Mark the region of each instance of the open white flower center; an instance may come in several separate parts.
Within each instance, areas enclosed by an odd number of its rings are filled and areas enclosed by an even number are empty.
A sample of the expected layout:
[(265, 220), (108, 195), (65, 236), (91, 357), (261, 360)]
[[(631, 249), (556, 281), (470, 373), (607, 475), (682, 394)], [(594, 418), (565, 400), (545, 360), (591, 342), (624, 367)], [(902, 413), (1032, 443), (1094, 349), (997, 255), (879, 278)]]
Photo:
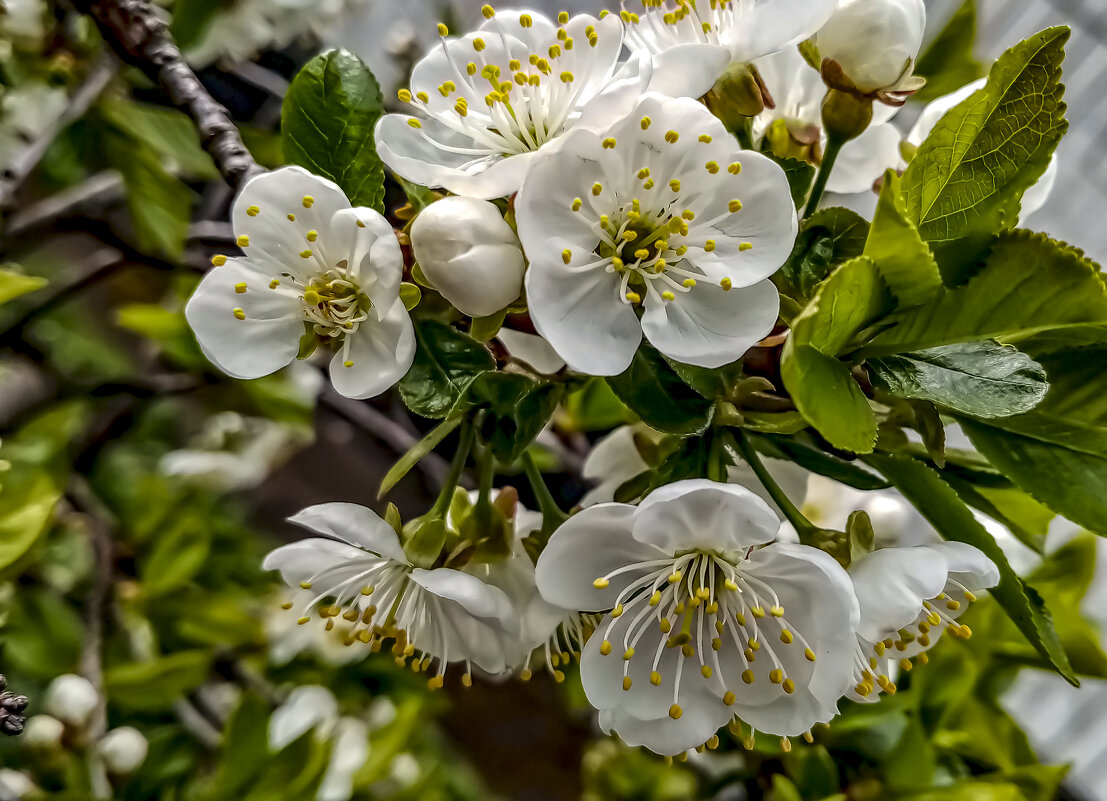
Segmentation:
[[(750, 0), (685, 0), (626, 0), (621, 15), (627, 29), (627, 36), (632, 48), (654, 52), (682, 43), (720, 44), (730, 29), (737, 26), (741, 18), (753, 4)], [(630, 9), (640, 5), (642, 14)]]
[[(596, 88), (587, 75), (579, 76), (563, 65), (574, 48), (597, 48), (600, 34), (594, 25), (585, 27), (585, 41), (575, 41), (564, 26), (557, 30), (556, 39), (536, 53), (511, 30), (516, 23), (501, 22), (487, 6), (485, 15), (490, 21), (481, 35), (457, 40), (446, 39), (446, 26), (440, 25), (441, 49), (450, 74), (436, 86), (417, 86), (399, 91), (400, 99), (414, 106), (449, 130), (464, 137), (463, 142), (443, 141), (428, 133), (417, 118), (408, 121), (429, 143), (443, 152), (472, 156), (475, 163), (534, 151), (564, 132), (580, 115), (580, 108)], [(519, 15), (517, 25), (524, 29), (532, 28), (535, 20), (528, 14)], [(568, 22), (567, 14), (561, 14), (561, 24)]]
[[(609, 623), (593, 636), (603, 637), (600, 653), (624, 660), (623, 690), (631, 689), (630, 664), (635, 658), (651, 662), (650, 682), (658, 687), (664, 679), (658, 668), (667, 650), (679, 649), (670, 716), (677, 719), (683, 714), (677, 698), (684, 670), (698, 670), (706, 679), (719, 681), (724, 703), (731, 706), (736, 700), (734, 693), (726, 688), (726, 678), (719, 656), (724, 647), (736, 649), (743, 683), (752, 684), (756, 681), (753, 664), (760, 659), (772, 664), (767, 677), (784, 694), (792, 694), (797, 686), (787, 674), (778, 650), (800, 648), (808, 662), (814, 662), (817, 656), (799, 631), (791, 625), (775, 591), (748, 568), (748, 556), (737, 558), (710, 552), (693, 551), (670, 558), (630, 564), (595, 579), (596, 588), (606, 587), (612, 578), (625, 573), (642, 573), (619, 594)], [(632, 620), (618, 643), (609, 639), (618, 619), (629, 614)]]
[[(437, 669), (428, 682), (433, 689), (443, 686), (446, 667), (450, 659), (450, 637), (446, 630), (448, 618), (442, 607), (444, 601), (411, 579), (412, 565), (367, 553), (362, 570), (351, 573), (351, 562), (341, 562), (326, 567), (298, 586), (311, 593), (306, 602), (299, 605), (297, 622), (302, 625), (310, 623), (312, 609), (328, 632), (335, 631), (345, 645), (350, 646), (357, 642), (367, 644), (371, 653), (379, 652), (387, 641), (392, 641), (391, 651), (398, 665), (410, 665), (415, 672), (428, 672), (437, 661)], [(471, 668), (467, 661), (463, 683), (471, 683)], [(284, 609), (293, 609), (294, 604), (286, 603)]]
[[(357, 285), (346, 272), (343, 261), (338, 268), (329, 269), (312, 277), (306, 284), (301, 285), (301, 307), (305, 321), (311, 324), (315, 333), (322, 337), (339, 338), (355, 332), (361, 323), (368, 319), (368, 311), (371, 306), (369, 299), (360, 292)], [(294, 284), (299, 283), (292, 279)]]

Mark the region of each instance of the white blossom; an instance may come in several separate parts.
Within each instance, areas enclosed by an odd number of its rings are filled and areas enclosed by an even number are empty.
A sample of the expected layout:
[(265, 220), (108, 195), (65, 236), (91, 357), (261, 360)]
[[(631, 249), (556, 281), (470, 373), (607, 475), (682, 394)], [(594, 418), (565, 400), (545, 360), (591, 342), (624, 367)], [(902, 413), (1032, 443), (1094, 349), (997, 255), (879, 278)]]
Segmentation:
[(467, 677), (473, 664), (490, 673), (500, 673), (510, 666), (504, 637), (518, 636), (519, 621), (505, 592), (469, 574), (447, 568), (423, 569), (411, 564), (394, 529), (371, 510), (351, 503), (327, 503), (303, 509), (289, 521), (323, 535), (280, 547), (267, 556), (263, 565), (266, 570), (279, 570), (288, 586), (313, 591), (307, 600), (288, 606), (303, 626), (312, 622), (312, 610), (327, 630), (335, 629), (346, 644), (365, 643), (371, 652), (379, 651), (387, 640), (392, 642), (392, 653), (404, 664), (410, 659), (422, 671), (434, 670), (429, 685), (440, 688), (448, 662), (465, 662)]
[(537, 564), (537, 585), (547, 601), (563, 607), (607, 613), (588, 642), (581, 659), (581, 675), (588, 700), (600, 710), (600, 725), (615, 731), (627, 743), (671, 755), (705, 743), (735, 715), (759, 731), (785, 736), (798, 735), (836, 715), (836, 703), (851, 677), (859, 609), (848, 574), (826, 553), (802, 545), (774, 542), (780, 519), (762, 500), (743, 487), (691, 479), (657, 489), (638, 506), (603, 504), (580, 511), (554, 533)]
[(644, 335), (659, 351), (675, 360), (712, 368), (735, 361), (771, 331), (776, 322), (780, 297), (768, 278), (787, 259), (795, 238), (797, 221), (786, 177), (777, 165), (760, 154), (742, 150), (716, 117), (696, 101), (649, 95), (643, 97), (631, 114), (602, 135), (586, 131), (573, 132), (556, 151), (537, 160), (516, 200), (519, 235), (530, 263), (525, 282), (530, 314), (536, 328), (574, 370), (595, 375), (616, 375), (628, 367)]
[(131, 774), (141, 766), (147, 757), (149, 746), (145, 737), (136, 727), (124, 726), (108, 731), (96, 746), (99, 751), (109, 772), (121, 776)]
[(873, 699), (881, 692), (895, 692), (893, 678), (896, 669), (911, 670), (913, 657), (925, 663), (926, 653), (947, 630), (950, 636), (966, 638), (972, 634), (968, 627), (955, 621), (977, 598), (976, 593), (995, 586), (999, 580), (998, 570), (993, 562), (972, 546), (957, 542), (941, 542), (930, 545), (876, 550), (854, 563), (850, 569), (861, 611), (854, 686), (850, 694), (857, 700)]
[(271, 373), (295, 361), (306, 333), (332, 345), (336, 351), (330, 363), (330, 378), (336, 390), (347, 397), (368, 398), (387, 390), (406, 373), (414, 358), (415, 338), (411, 320), (398, 294), (403, 270), (403, 256), (393, 229), (381, 215), (371, 209), (353, 208), (339, 186), (297, 167), (287, 167), (250, 179), (233, 204), (232, 223), (245, 257), (218, 256), (184, 310), (204, 354), (226, 373), (237, 378), (257, 378)]
[(646, 59), (617, 64), (623, 43), (623, 26), (614, 14), (601, 19), (587, 15), (561, 16), (559, 26), (540, 13), (509, 11), (492, 14), (478, 30), (460, 37), (448, 37), (443, 25), (441, 43), (413, 68), (410, 90), (401, 90), (401, 97), (420, 113), (415, 117), (399, 114), (384, 115), (376, 129), (376, 143), (381, 158), (397, 174), (420, 185), (445, 188), (456, 194), (488, 199), (510, 195), (519, 189), (535, 156), (549, 151), (569, 130), (602, 131), (628, 111), (649, 81), (650, 65)]
[[(779, 155), (796, 156), (820, 163), (827, 144), (827, 137), (822, 125), (822, 105), (827, 89), (818, 70), (809, 65), (796, 48), (789, 48), (754, 62), (775, 103), (775, 108), (767, 109), (753, 119), (753, 138), (758, 147), (767, 138), (777, 146), (783, 138), (786, 146)], [(901, 162), (899, 130), (889, 122), (898, 111), (897, 107), (874, 102), (873, 123), (858, 137), (846, 143), (841, 149), (827, 186), (829, 192), (848, 194), (871, 191), (874, 183), (887, 169), (897, 167)], [(795, 149), (787, 153), (787, 147)]]
[(840, 0), (838, 7), (816, 36), (816, 44), (820, 58), (835, 61), (849, 83), (863, 94), (875, 95), (887, 101), (903, 104), (896, 96), (916, 91), (923, 83), (911, 74), (922, 43), (926, 20), (924, 0)]
[(505, 348), (513, 362), (522, 362), (533, 371), (543, 375), (554, 375), (566, 366), (564, 361), (544, 338), (536, 334), (520, 331), (506, 326), (497, 333), (496, 337)]
[(460, 311), (473, 317), (484, 317), (500, 311), (517, 299), (522, 290), (525, 262), (518, 238), (494, 204), (484, 200), (454, 196), (432, 203), (416, 217), (410, 229), (410, 236), (416, 260), (423, 273), (440, 293)]
[[(937, 99), (927, 105), (906, 137), (907, 143), (915, 147), (920, 147), (947, 112), (959, 105), (986, 85), (988, 79), (984, 78), (969, 84), (954, 92)], [(1059, 172), (1058, 157), (1055, 153), (1042, 177), (1022, 195), (1020, 218), (1023, 222), (1046, 204), (1055, 186)], [(900, 167), (906, 169), (906, 162), (901, 160)]]
[(666, 94), (697, 97), (706, 93), (731, 64), (746, 64), (805, 40), (818, 30), (835, 8), (835, 0), (714, 0), (697, 4), (694, 0), (623, 0), (622, 18), (627, 26), (627, 43), (632, 52), (648, 54), (654, 57), (654, 76), (649, 89)]
[(30, 747), (45, 750), (56, 749), (61, 743), (64, 733), (65, 725), (58, 719), (49, 715), (41, 714), (27, 718), (22, 735), (22, 740)]
[(47, 688), (44, 705), (45, 712), (70, 726), (81, 728), (88, 723), (100, 702), (98, 691), (89, 680), (76, 674), (66, 674), (56, 677)]

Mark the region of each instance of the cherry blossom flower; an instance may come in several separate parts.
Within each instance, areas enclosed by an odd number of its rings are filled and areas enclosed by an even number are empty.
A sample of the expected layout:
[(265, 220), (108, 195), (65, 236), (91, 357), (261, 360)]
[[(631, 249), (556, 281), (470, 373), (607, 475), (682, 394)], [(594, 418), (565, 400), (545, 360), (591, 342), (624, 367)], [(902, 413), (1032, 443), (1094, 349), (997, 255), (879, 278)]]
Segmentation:
[(520, 238), (531, 265), (525, 279), (530, 314), (536, 328), (574, 370), (595, 375), (616, 375), (628, 367), (644, 335), (658, 350), (675, 360), (714, 368), (735, 361), (771, 331), (776, 322), (780, 297), (768, 278), (787, 259), (795, 238), (797, 221), (786, 177), (777, 165), (760, 154), (742, 150), (716, 117), (696, 101), (645, 95), (632, 114), (602, 135), (586, 131), (573, 132), (556, 151), (537, 160), (515, 202)]
[(330, 378), (336, 390), (347, 397), (366, 398), (380, 394), (400, 380), (413, 362), (416, 341), (410, 318), (399, 295), (404, 259), (393, 229), (381, 215), (371, 209), (353, 208), (339, 186), (297, 167), (287, 167), (250, 179), (235, 201), (231, 220), (245, 257), (216, 256), (184, 312), (206, 356), (226, 373), (237, 378), (257, 378), (271, 373), (295, 361), (305, 336), (334, 346), (336, 352), (330, 362)]
[(744, 487), (692, 479), (658, 488), (639, 505), (601, 504), (576, 514), (553, 534), (537, 565), (537, 584), (546, 600), (561, 607), (606, 613), (581, 655), (581, 676), (588, 699), (600, 712), (600, 723), (628, 742), (671, 756), (710, 741), (718, 729), (736, 716), (757, 730), (783, 736), (799, 735), (836, 715), (836, 704), (852, 675), (859, 608), (847, 573), (829, 555), (804, 545), (774, 542), (780, 520), (767, 504)]
[(446, 189), (460, 195), (486, 199), (506, 196), (518, 191), (536, 154), (547, 152), (571, 129), (602, 131), (627, 112), (650, 81), (650, 61), (636, 58), (619, 66), (624, 30), (617, 16), (560, 15), (557, 24), (538, 12), (506, 11), (498, 14), (486, 6), (484, 23), (478, 30), (460, 37), (450, 37), (444, 25), (440, 26), (441, 43), (416, 65), (412, 74), (411, 90), (401, 90), (401, 99), (411, 104), (421, 115), (387, 114), (379, 122), (376, 131), (377, 150), (385, 163), (401, 177), (424, 186)]

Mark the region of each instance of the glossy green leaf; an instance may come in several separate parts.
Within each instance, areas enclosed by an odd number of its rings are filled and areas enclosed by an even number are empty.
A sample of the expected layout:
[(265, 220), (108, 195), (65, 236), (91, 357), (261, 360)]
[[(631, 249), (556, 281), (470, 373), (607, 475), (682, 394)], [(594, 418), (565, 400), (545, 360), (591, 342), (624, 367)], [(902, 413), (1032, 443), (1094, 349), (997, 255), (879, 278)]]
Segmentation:
[(911, 99), (916, 101), (927, 102), (949, 94), (978, 79), (984, 74), (984, 67), (973, 54), (977, 31), (977, 13), (975, 0), (964, 0), (949, 19), (943, 28), (917, 60), (914, 73), (927, 79), (927, 85)]
[(1008, 417), (1026, 412), (1038, 405), (1046, 396), (1049, 387), (1045, 370), (1028, 356), (1012, 347), (988, 341), (955, 344), (911, 353), (869, 360), (867, 364), (873, 376), (874, 384), (897, 397), (922, 400), (974, 417), (983, 418)]
[(1041, 178), (1066, 127), (1061, 70), (1069, 28), (1053, 27), (1031, 37), (1005, 52), (991, 69), (987, 86), (945, 115), (919, 149), (902, 180), (906, 211), (937, 256), (947, 283), (959, 283), (971, 269), (974, 257), (985, 250), (991, 235), (1017, 222), (1022, 194)]
[(490, 372), (476, 378), (462, 403), (487, 410), (481, 423), (480, 436), (491, 448), (494, 455), (502, 464), (514, 463), (530, 445), (548, 422), (563, 394), (564, 388), (561, 384), (541, 383), (523, 375), (497, 372)]
[(914, 351), (950, 344), (995, 338), (1017, 344), (1018, 340), (1051, 330), (1107, 321), (1107, 290), (1099, 277), (1097, 266), (1076, 249), (1042, 235), (1020, 230), (999, 235), (981, 271), (961, 287), (943, 290), (932, 300), (920, 307), (888, 318), (889, 326), (862, 349), (865, 356), (876, 356)]
[(375, 149), (374, 128), (383, 111), (382, 91), (371, 71), (358, 57), (344, 50), (332, 50), (316, 56), (297, 74), (285, 96), (282, 111), (282, 133), (285, 153), (289, 161), (333, 181), (344, 190), (352, 204), (384, 211), (384, 169)]
[(765, 155), (781, 167), (788, 181), (794, 205), (798, 208), (804, 203), (810, 191), (817, 171), (813, 164), (794, 158), (779, 156), (770, 151), (764, 151)]
[(1025, 637), (1056, 670), (1072, 684), (1079, 684), (1057, 634), (1050, 614), (1036, 591), (1021, 580), (1010, 565), (994, 538), (976, 519), (971, 511), (948, 485), (932, 470), (920, 462), (907, 457), (880, 454), (867, 457), (866, 461), (888, 478), (944, 538), (967, 543), (977, 548), (996, 564), (1001, 576), (999, 585), (990, 591)]
[(804, 304), (812, 297), (819, 284), (838, 266), (863, 254), (870, 223), (849, 209), (833, 207), (819, 210), (804, 222), (790, 257), (774, 277), (780, 289), (799, 303)]
[(204, 650), (179, 651), (147, 661), (129, 662), (105, 670), (105, 688), (112, 703), (126, 709), (157, 711), (171, 709), (181, 696), (193, 690), (206, 680), (212, 660), (211, 654)]
[(183, 182), (167, 170), (158, 154), (140, 139), (127, 135), (117, 135), (106, 138), (105, 149), (112, 164), (122, 174), (127, 194), (127, 201), (139, 247), (147, 251), (174, 257), (182, 255), (190, 224), (193, 193)]
[(402, 456), (389, 470), (381, 482), (377, 497), (383, 499), (413, 468), (448, 436), (452, 431), (458, 427), (464, 418), (462, 414), (454, 414), (449, 416)]
[(203, 567), (210, 553), (211, 545), (211, 531), (208, 519), (194, 510), (182, 509), (166, 530), (162, 531), (152, 542), (150, 551), (141, 562), (139, 572), (146, 595), (152, 599), (185, 586)]
[(874, 216), (864, 248), (864, 255), (872, 261), (895, 299), (896, 309), (903, 310), (920, 305), (937, 294), (942, 285), (941, 275), (930, 249), (922, 239), (916, 226), (908, 217), (901, 194), (901, 180), (895, 171), (889, 170), (885, 175)]
[(859, 490), (873, 490), (886, 489), (891, 486), (886, 480), (857, 463), (838, 457), (823, 450), (807, 436), (759, 436), (750, 438), (759, 451), (771, 457), (792, 461), (808, 470)]
[(480, 374), (495, 368), (495, 361), (488, 348), (447, 324), (432, 320), (415, 322), (415, 330), (418, 347), (412, 367), (399, 384), (399, 390), (406, 405), (411, 411), (429, 418), (444, 418), (457, 403), (473, 380)]
[(659, 431), (685, 435), (702, 433), (710, 423), (713, 412), (712, 404), (688, 387), (659, 353), (648, 344), (643, 343), (629, 368), (622, 374), (608, 378), (607, 382), (616, 395), (649, 426)]
[(781, 368), (782, 378), (798, 410), (833, 447), (858, 453), (870, 453), (876, 443), (877, 425), (876, 417), (866, 397), (846, 364), (834, 357), (826, 355), (809, 345), (795, 345), (795, 337), (786, 342)]
[(842, 265), (820, 286), (814, 298), (793, 322), (793, 332), (788, 341), (799, 346), (808, 346), (828, 356), (835, 356), (849, 350), (860, 332), (892, 310), (893, 300), (883, 279), (874, 262), (866, 257), (858, 257)]

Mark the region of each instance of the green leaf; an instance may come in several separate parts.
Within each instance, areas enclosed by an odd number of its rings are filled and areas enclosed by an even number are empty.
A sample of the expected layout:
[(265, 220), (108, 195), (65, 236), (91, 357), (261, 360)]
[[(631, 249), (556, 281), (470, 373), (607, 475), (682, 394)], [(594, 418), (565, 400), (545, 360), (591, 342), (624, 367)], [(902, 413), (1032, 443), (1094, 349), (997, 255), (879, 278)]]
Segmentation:
[(1063, 677), (1077, 687), (1079, 683), (1054, 628), (1051, 616), (1037, 592), (1018, 577), (994, 538), (979, 522), (950, 486), (931, 469), (911, 458), (880, 454), (867, 457), (866, 461), (888, 478), (944, 538), (966, 543), (977, 548), (996, 564), (1000, 572), (1000, 584), (989, 591), (1027, 639), (1055, 668)]
[(951, 93), (976, 80), (984, 74), (984, 69), (973, 53), (977, 30), (977, 14), (975, 0), (964, 0), (941, 31), (917, 60), (914, 73), (927, 79), (927, 85), (911, 99), (918, 101), (928, 102)]
[(633, 415), (623, 402), (616, 396), (607, 382), (600, 378), (591, 378), (580, 389), (566, 396), (562, 410), (564, 416), (559, 418), (559, 424), (568, 430), (585, 431), (605, 431), (633, 421)]
[(51, 586), (19, 586), (5, 613), (4, 644), (5, 671), (17, 671), (49, 681), (59, 675), (76, 672), (85, 636), (84, 621), (76, 608)]
[(677, 375), (690, 387), (707, 400), (728, 399), (743, 377), (743, 363), (739, 361), (713, 369), (709, 369), (681, 363), (665, 357), (665, 360)]
[(541, 383), (523, 375), (497, 372), (488, 372), (478, 377), (472, 384), (463, 402), (488, 409), (481, 423), (480, 436), (490, 446), (495, 457), (503, 464), (513, 464), (534, 440), (551, 417), (564, 392), (563, 384)]
[(908, 218), (901, 194), (901, 180), (894, 170), (889, 170), (885, 175), (873, 220), (864, 249), (864, 255), (873, 261), (896, 301), (896, 308), (902, 310), (920, 305), (934, 296), (942, 286), (941, 276), (930, 249), (922, 239), (915, 225)]
[(458, 427), (464, 418), (462, 414), (452, 414), (430, 432), (398, 460), (383, 478), (377, 495), (378, 499), (385, 497), (407, 474), (420, 461), (444, 440), (452, 431)]
[(257, 695), (249, 692), (244, 694), (238, 706), (228, 721), (223, 741), (224, 747), (215, 781), (215, 794), (217, 798), (233, 799), (238, 798), (249, 783), (263, 770), (268, 755), (268, 723), (270, 712), (269, 705)]
[(774, 277), (779, 289), (803, 305), (812, 297), (819, 284), (838, 266), (863, 254), (870, 224), (853, 211), (843, 208), (826, 208), (818, 211), (804, 222), (789, 259)]
[(1103, 536), (1107, 536), (1107, 458), (1103, 458), (970, 420), (962, 420), (962, 426), (975, 447), (999, 470), (1034, 499), (1077, 524)]
[(712, 404), (690, 389), (658, 352), (647, 343), (643, 343), (629, 368), (623, 374), (605, 379), (617, 397), (649, 426), (661, 432), (685, 435), (698, 434), (707, 429), (713, 414)]
[(169, 108), (132, 102), (121, 98), (115, 98), (102, 102), (101, 111), (114, 127), (129, 137), (143, 143), (153, 151), (167, 170), (193, 178), (209, 180), (218, 180), (220, 176), (210, 156), (201, 147), (194, 122), (182, 112)]
[(148, 661), (122, 664), (105, 670), (105, 688), (112, 703), (126, 709), (146, 711), (160, 711), (170, 709), (181, 696), (193, 690), (206, 680), (212, 660), (211, 654), (203, 649), (177, 652)]
[(117, 325), (158, 344), (167, 357), (178, 364), (193, 368), (204, 367), (208, 364), (182, 312), (170, 310), (159, 304), (134, 303), (125, 305), (115, 311)]
[(0, 269), (0, 306), (23, 295), (37, 290), (47, 285), (47, 280), (39, 277), (26, 275), (11, 269)]
[(788, 181), (794, 205), (798, 208), (804, 203), (810, 190), (816, 174), (816, 168), (811, 163), (794, 158), (779, 156), (769, 150), (763, 153), (782, 168)]
[(315, 57), (295, 77), (285, 97), (282, 110), (282, 131), (285, 153), (290, 163), (299, 165), (338, 184), (355, 206), (364, 206), (384, 213), (384, 168), (375, 150), (373, 130), (384, 109), (380, 88), (370, 69), (356, 56), (344, 50), (332, 50)]
[(828, 356), (835, 356), (850, 349), (858, 334), (890, 311), (894, 305), (887, 286), (874, 262), (863, 255), (840, 266), (820, 287), (814, 298), (793, 322), (793, 333), (789, 340), (799, 346), (809, 346)]
[(947, 283), (961, 282), (974, 258), (983, 251), (992, 235), (1017, 221), (1022, 194), (1041, 178), (1067, 126), (1060, 71), (1070, 30), (1056, 26), (1033, 36), (1004, 53), (991, 69), (987, 86), (945, 115), (919, 149), (902, 180), (906, 212), (935, 253)]
[(868, 360), (867, 364), (873, 374), (874, 384), (897, 397), (927, 401), (973, 417), (984, 418), (1006, 417), (1020, 414), (1034, 408), (1044, 399), (1049, 388), (1043, 367), (1013, 347), (1000, 345), (992, 340), (951, 345), (879, 359)]
[(876, 490), (889, 488), (891, 484), (879, 476), (855, 463), (826, 452), (818, 447), (809, 437), (758, 436), (751, 438), (757, 450), (771, 457), (789, 460), (812, 472), (832, 479), (859, 490)]
[(1038, 554), (1044, 553), (1049, 525), (1056, 515), (1017, 488), (994, 488), (975, 486), (956, 475), (944, 472), (943, 477), (955, 490), (965, 503), (998, 522), (1010, 531), (1018, 540)]
[(495, 369), (495, 361), (488, 348), (447, 324), (432, 320), (415, 321), (415, 330), (418, 346), (412, 367), (399, 384), (400, 393), (407, 407), (417, 414), (430, 418), (444, 418), (457, 403), (474, 379), (482, 373)]
[(219, 11), (230, 6), (227, 0), (175, 0), (170, 30), (177, 44), (184, 50), (201, 41), (210, 28)]
[(153, 540), (149, 554), (140, 563), (139, 574), (145, 594), (151, 598), (159, 597), (184, 586), (202, 569), (210, 553), (211, 543), (211, 524), (203, 515), (185, 508), (172, 521), (168, 528)]
[(128, 206), (135, 229), (137, 243), (141, 249), (176, 258), (182, 255), (190, 223), (193, 192), (186, 185), (167, 170), (156, 153), (140, 140), (128, 135), (115, 135), (106, 138), (105, 149), (113, 166), (121, 172), (127, 193)]
[(846, 364), (832, 356), (828, 356), (807, 345), (794, 345), (794, 338), (790, 338), (785, 346), (781, 367), (782, 378), (797, 408), (806, 420), (834, 447), (858, 453), (869, 453), (874, 449), (877, 433), (877, 421), (869, 402)]
[(1040, 234), (1020, 230), (1000, 235), (980, 272), (961, 287), (941, 290), (936, 297), (921, 307), (888, 318), (889, 326), (875, 336), (862, 353), (868, 357), (922, 350), (938, 346), (994, 338), (1011, 342), (1050, 330), (1107, 322), (1107, 290), (1099, 277), (1097, 266), (1077, 250)]

